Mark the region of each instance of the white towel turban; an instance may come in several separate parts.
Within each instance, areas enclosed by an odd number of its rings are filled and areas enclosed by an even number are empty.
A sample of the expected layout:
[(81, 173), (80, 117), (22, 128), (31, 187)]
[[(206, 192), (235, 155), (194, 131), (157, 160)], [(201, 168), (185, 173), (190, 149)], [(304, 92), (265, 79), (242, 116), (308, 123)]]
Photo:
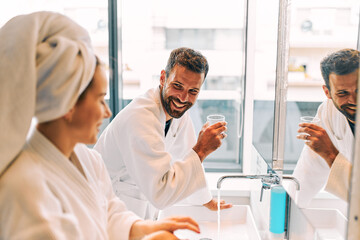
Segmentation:
[(38, 123), (56, 119), (66, 114), (75, 104), (79, 96), (92, 79), (95, 70), (96, 60), (91, 48), (90, 39), (87, 31), (67, 17), (57, 13), (49, 12), (37, 12), (27, 15), (17, 16), (6, 23), (0, 30), (0, 161), (0, 174), (4, 171), (21, 150), (26, 140), (26, 136), (33, 116), (37, 117)]

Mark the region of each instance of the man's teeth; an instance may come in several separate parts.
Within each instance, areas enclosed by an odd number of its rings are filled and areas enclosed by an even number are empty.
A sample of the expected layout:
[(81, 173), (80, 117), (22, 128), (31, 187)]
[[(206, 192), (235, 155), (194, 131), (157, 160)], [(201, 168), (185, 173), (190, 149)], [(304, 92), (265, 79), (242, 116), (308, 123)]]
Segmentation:
[(181, 108), (185, 106), (186, 105), (178, 105), (174, 100), (173, 103), (177, 108)]

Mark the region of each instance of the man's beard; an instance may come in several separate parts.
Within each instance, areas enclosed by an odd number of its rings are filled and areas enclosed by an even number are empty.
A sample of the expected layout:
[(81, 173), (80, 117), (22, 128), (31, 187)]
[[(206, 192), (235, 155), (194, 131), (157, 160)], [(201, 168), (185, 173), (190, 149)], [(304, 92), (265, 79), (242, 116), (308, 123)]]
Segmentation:
[(345, 110), (349, 107), (356, 107), (356, 105), (350, 104), (345, 104), (340, 106), (340, 107), (333, 101), (336, 108), (349, 120), (353, 122), (355, 122), (356, 112), (356, 110), (354, 114), (351, 114)]
[[(176, 118), (180, 118), (192, 105), (192, 103), (188, 102), (183, 103), (177, 98), (170, 96), (166, 98), (165, 99), (164, 93), (162, 90), (161, 95), (161, 101), (165, 109), (165, 110), (171, 117)], [(183, 111), (172, 110), (171, 107), (171, 102), (173, 101), (178, 102), (182, 104), (182, 105), (186, 105)]]

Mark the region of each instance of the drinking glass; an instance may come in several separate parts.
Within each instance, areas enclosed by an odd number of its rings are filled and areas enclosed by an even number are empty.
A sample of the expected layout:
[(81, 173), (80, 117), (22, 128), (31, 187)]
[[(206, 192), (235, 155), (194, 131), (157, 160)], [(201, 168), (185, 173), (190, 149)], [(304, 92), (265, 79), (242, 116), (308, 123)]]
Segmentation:
[(207, 122), (210, 124), (208, 125), (212, 125), (218, 122), (225, 121), (225, 116), (220, 114), (212, 114), (207, 116)]
[[(300, 117), (301, 124), (302, 123), (310, 123), (318, 125), (320, 123), (320, 119), (318, 117), (308, 116), (304, 116)], [(300, 135), (308, 135), (309, 137), (309, 134), (305, 133), (300, 133)], [(304, 140), (307, 141), (309, 140)]]

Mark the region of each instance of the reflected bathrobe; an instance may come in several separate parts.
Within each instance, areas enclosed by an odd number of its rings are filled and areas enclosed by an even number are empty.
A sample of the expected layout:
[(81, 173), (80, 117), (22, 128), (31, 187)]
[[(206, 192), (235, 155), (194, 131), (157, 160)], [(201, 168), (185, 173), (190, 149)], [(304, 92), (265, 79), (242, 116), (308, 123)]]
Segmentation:
[(156, 209), (162, 209), (176, 203), (192, 194), (187, 200), (193, 204), (204, 204), (209, 202), (212, 198), (211, 194), (207, 187), (204, 170), (197, 153), (192, 149), (196, 142), (196, 137), (193, 124), (187, 111), (180, 119), (173, 119), (166, 137), (164, 132), (166, 119), (165, 113), (161, 103), (159, 86), (134, 99), (118, 114), (102, 133), (95, 147), (101, 154), (108, 169), (116, 195), (120, 197), (126, 204), (128, 208), (140, 216), (147, 219), (156, 217)]
[(128, 239), (130, 228), (134, 221), (139, 219), (135, 214), (127, 210), (123, 202), (114, 195), (108, 174), (99, 154), (82, 144), (77, 144), (72, 157), (77, 156), (85, 173), (86, 179), (79, 171), (52, 143), (35, 129), (24, 149), (0, 180), (0, 239), (62, 239), (66, 240), (73, 239), (97, 239), (101, 240), (108, 239)]
[(325, 190), (339, 197), (344, 200), (348, 200), (348, 194), (350, 181), (350, 177), (352, 165), (352, 157), (354, 140), (354, 136), (349, 125), (347, 118), (339, 111), (335, 107), (331, 99), (328, 99), (320, 105), (317, 112), (317, 117), (320, 117), (320, 126), (325, 129), (335, 147), (338, 149), (339, 153), (336, 157), (331, 168), (328, 165), (325, 160), (312, 150), (306, 145), (304, 147), (294, 171), (293, 176), (299, 180), (301, 189), (297, 194), (297, 201), (300, 207), (306, 207), (314, 196), (325, 186)]

